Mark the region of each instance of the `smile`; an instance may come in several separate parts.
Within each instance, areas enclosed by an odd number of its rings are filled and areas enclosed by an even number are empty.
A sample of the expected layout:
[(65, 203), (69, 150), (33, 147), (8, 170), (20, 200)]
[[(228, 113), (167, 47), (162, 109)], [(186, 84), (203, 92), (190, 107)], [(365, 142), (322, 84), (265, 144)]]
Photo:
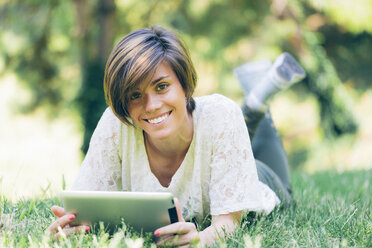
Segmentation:
[(168, 118), (172, 111), (165, 113), (158, 117), (150, 119), (146, 119), (146, 121), (152, 124), (157, 124), (163, 122), (164, 120)]

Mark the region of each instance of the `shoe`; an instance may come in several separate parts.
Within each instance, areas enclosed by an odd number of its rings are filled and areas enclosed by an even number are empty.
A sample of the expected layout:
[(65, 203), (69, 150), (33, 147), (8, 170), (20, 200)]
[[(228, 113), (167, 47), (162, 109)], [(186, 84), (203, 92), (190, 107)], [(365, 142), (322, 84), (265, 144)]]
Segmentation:
[(248, 106), (253, 109), (259, 111), (264, 111), (268, 108), (268, 104), (271, 98), (278, 92), (288, 87), (304, 78), (306, 74), (305, 72), (295, 59), (288, 53), (282, 53), (274, 62), (264, 77), (253, 87), (251, 89), (245, 100)]
[(238, 67), (237, 67), (233, 70), (233, 74), (237, 79), (240, 85), (243, 90), (245, 96), (247, 96), (252, 88), (258, 83), (266, 76), (272, 65), (272, 62), (268, 60), (264, 60), (266, 61), (260, 61), (247, 63)]
[(282, 53), (274, 62), (270, 70), (269, 74), (272, 78), (272, 82), (276, 84), (279, 88), (284, 89), (297, 82), (304, 78), (306, 75), (305, 71), (303, 69), (293, 57), (288, 53)]

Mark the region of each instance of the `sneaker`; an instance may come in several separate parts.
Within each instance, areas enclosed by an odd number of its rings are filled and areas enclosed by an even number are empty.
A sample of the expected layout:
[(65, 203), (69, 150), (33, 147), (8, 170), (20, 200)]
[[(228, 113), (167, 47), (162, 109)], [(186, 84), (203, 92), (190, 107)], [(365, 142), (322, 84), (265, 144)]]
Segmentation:
[(298, 63), (291, 55), (287, 53), (283, 53), (276, 59), (270, 69), (262, 79), (262, 80), (253, 87), (250, 91), (248, 95), (245, 100), (248, 106), (253, 109), (259, 111), (266, 111), (269, 102), (273, 95), (299, 81), (305, 77), (306, 73)]
[(243, 90), (245, 96), (247, 96), (252, 88), (261, 81), (266, 76), (270, 69), (272, 65), (272, 61), (266, 60), (264, 61), (250, 62), (235, 68), (233, 71), (233, 75), (237, 78), (240, 85)]
[(306, 75), (305, 71), (303, 69), (293, 57), (288, 53), (282, 53), (274, 62), (271, 68), (269, 73), (273, 78), (272, 82), (276, 84), (280, 89), (286, 88), (292, 84), (297, 82), (304, 78)]

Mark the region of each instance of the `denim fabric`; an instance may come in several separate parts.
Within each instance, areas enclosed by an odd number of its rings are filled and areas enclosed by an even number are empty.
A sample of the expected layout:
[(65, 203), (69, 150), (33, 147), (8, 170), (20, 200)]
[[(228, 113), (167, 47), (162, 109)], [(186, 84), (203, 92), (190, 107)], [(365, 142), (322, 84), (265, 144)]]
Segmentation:
[(283, 148), (281, 139), (275, 127), (269, 109), (264, 115), (262, 112), (261, 117), (258, 112), (250, 112), (243, 106), (242, 108), (251, 139), (253, 154), (256, 160), (256, 163), (259, 180), (267, 185), (275, 192), (282, 202), (288, 205), (291, 201), (291, 187), (289, 177), (289, 169), (287, 157), (284, 148)]

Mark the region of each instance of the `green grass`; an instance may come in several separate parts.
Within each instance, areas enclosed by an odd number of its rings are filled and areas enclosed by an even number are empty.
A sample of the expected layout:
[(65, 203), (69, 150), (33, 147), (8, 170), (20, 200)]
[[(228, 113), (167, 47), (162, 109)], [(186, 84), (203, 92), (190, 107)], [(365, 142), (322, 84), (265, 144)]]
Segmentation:
[[(215, 247), (269, 247), (372, 247), (372, 223), (371, 219), (372, 191), (370, 183), (372, 176), (372, 170), (338, 173), (334, 171), (321, 172), (311, 175), (301, 172), (292, 173), (292, 182), (297, 206), (284, 210), (276, 210), (268, 216), (250, 218), (228, 239), (221, 240)], [(45, 229), (55, 219), (49, 210), (52, 205), (61, 203), (57, 198), (47, 198), (43, 199), (23, 200), (11, 202), (1, 195), (0, 200), (1, 213), (0, 226), (0, 247), (109, 247), (141, 247), (142, 241), (145, 247), (155, 247), (150, 235), (140, 235), (125, 228), (117, 233), (111, 238), (102, 230), (94, 234), (79, 234), (53, 241), (45, 233)]]

